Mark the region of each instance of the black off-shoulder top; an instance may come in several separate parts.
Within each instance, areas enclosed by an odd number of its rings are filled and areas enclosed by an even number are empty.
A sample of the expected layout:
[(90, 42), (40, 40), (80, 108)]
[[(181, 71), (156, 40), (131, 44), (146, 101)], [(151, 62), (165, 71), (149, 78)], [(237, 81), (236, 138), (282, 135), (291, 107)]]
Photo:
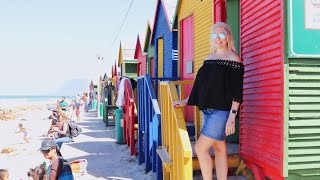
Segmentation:
[(241, 103), (242, 101), (243, 79), (244, 72), (244, 68), (243, 63), (229, 60), (222, 60), (218, 59), (216, 60), (205, 60), (202, 66), (198, 71), (187, 105), (193, 105), (198, 106), (200, 110), (209, 109), (225, 110), (229, 111), (231, 109), (232, 101), (235, 101)]

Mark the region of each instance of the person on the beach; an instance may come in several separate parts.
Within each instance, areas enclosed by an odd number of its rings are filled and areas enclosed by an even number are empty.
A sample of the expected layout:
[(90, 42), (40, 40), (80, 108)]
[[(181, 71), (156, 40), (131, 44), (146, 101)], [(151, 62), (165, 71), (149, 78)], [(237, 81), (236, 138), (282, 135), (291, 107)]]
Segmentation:
[(90, 107), (90, 98), (88, 94), (89, 93), (86, 93), (85, 100), (85, 111), (88, 112)]
[(28, 144), (31, 139), (28, 135), (29, 135), (28, 130), (32, 131), (30, 129), (23, 127), (24, 126), (20, 123), (21, 124), (18, 124), (19, 131), (18, 131), (14, 133), (18, 133), (22, 132), (23, 134), (23, 138)]
[(60, 100), (57, 100), (56, 103), (56, 109), (59, 109), (60, 107)]
[(76, 100), (75, 105), (75, 112), (78, 123), (80, 120), (80, 112), (81, 102), (79, 101), (77, 102)]
[(64, 111), (66, 111), (68, 108), (68, 104), (65, 100), (65, 98), (66, 97), (62, 96), (62, 99), (59, 103), (60, 108)]
[(75, 113), (76, 107), (76, 100), (72, 100), (70, 105), (68, 106), (71, 107), (72, 111), (70, 116), (70, 120), (72, 120), (73, 114)]
[(9, 171), (6, 169), (0, 169), (0, 180), (9, 180)]
[(81, 98), (79, 93), (76, 97), (75, 101), (78, 102), (80, 102)]
[(50, 131), (53, 130), (58, 130), (59, 128), (59, 117), (63, 114), (63, 110), (62, 112), (61, 108), (59, 108), (57, 109), (52, 111), (52, 115), (49, 116), (49, 120), (50, 118), (51, 120), (50, 126), (48, 132), (48, 137), (51, 138), (57, 138), (57, 132), (55, 131)]
[(212, 147), (214, 149), (217, 180), (227, 180), (228, 171), (227, 156), (227, 151), (225, 137), (235, 133), (235, 120), (240, 104), (242, 101), (244, 66), (241, 59), (237, 54), (235, 50), (234, 42), (230, 26), (222, 22), (218, 22), (212, 26), (210, 37), (211, 47), (211, 53), (206, 57), (202, 66), (198, 71), (189, 97), (182, 101), (178, 101), (173, 103), (175, 107), (181, 107), (187, 105), (192, 105), (197, 106), (202, 112), (202, 124), (201, 134), (195, 145), (195, 150), (199, 160), (202, 176), (204, 180), (212, 180), (212, 174), (213, 166), (211, 156), (209, 152)]
[(46, 139), (42, 141), (42, 143), (40, 149), (39, 149), (43, 155), (46, 159), (50, 160), (50, 164), (47, 170), (47, 179), (50, 180), (56, 180), (61, 179), (68, 180), (72, 180), (74, 179), (71, 168), (67, 161), (63, 158), (57, 145), (53, 139)]
[(30, 168), (30, 169), (27, 174), (28, 176), (29, 177), (33, 179), (31, 180), (47, 180), (47, 174), (46, 165), (47, 164), (43, 163), (41, 165), (34, 168)]
[(54, 140), (56, 144), (57, 144), (60, 149), (62, 145), (62, 143), (67, 143), (71, 141), (69, 127), (68, 122), (67, 124), (68, 119), (67, 115), (65, 113), (61, 113), (59, 116), (59, 120), (58, 127), (59, 128), (50, 130), (50, 133), (57, 133), (57, 137)]

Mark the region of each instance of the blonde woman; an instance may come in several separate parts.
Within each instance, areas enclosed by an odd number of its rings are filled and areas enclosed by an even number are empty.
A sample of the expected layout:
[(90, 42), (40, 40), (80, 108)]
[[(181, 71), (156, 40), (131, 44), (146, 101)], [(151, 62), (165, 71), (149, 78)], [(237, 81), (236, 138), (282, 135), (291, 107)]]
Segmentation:
[(68, 118), (66, 114), (64, 113), (59, 113), (58, 119), (59, 121), (58, 125), (58, 129), (54, 129), (50, 130), (50, 133), (55, 133), (57, 137), (54, 141), (58, 146), (60, 150), (60, 147), (61, 149), (62, 143), (67, 143), (71, 141), (69, 127), (68, 122)]
[(213, 147), (215, 154), (215, 163), (217, 178), (219, 180), (227, 180), (228, 169), (227, 162), (227, 150), (225, 140), (225, 136), (232, 135), (235, 131), (235, 118), (238, 112), (238, 109), (242, 100), (242, 92), (244, 68), (240, 58), (236, 53), (230, 26), (222, 22), (218, 22), (212, 26), (210, 37), (211, 52), (205, 59), (204, 63), (198, 72), (190, 95), (187, 99), (173, 103), (175, 107), (185, 106), (186, 104), (198, 106), (202, 113), (202, 125), (201, 134), (195, 145), (195, 150), (199, 160), (202, 174), (204, 180), (212, 180), (212, 173), (213, 167), (209, 150)]

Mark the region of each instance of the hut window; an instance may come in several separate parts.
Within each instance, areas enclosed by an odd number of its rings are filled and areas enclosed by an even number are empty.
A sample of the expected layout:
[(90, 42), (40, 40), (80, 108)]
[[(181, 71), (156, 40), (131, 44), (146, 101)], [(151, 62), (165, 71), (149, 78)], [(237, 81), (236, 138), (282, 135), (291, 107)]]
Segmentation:
[(137, 64), (133, 63), (126, 63), (126, 68), (125, 69), (126, 73), (137, 73)]

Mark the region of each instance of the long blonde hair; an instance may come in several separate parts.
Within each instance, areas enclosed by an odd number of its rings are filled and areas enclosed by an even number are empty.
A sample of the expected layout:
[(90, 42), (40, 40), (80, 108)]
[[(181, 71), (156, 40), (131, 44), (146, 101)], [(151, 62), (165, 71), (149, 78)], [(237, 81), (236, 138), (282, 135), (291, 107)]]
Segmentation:
[[(212, 33), (214, 29), (218, 28), (219, 27), (223, 28), (224, 29), (224, 33), (228, 36), (227, 37), (228, 50), (230, 50), (234, 52), (236, 52), (235, 46), (234, 43), (234, 39), (232, 34), (231, 27), (227, 24), (223, 22), (216, 22), (211, 28), (210, 34), (211, 33)], [(213, 53), (215, 53), (217, 50), (212, 41), (210, 37), (211, 51)]]

